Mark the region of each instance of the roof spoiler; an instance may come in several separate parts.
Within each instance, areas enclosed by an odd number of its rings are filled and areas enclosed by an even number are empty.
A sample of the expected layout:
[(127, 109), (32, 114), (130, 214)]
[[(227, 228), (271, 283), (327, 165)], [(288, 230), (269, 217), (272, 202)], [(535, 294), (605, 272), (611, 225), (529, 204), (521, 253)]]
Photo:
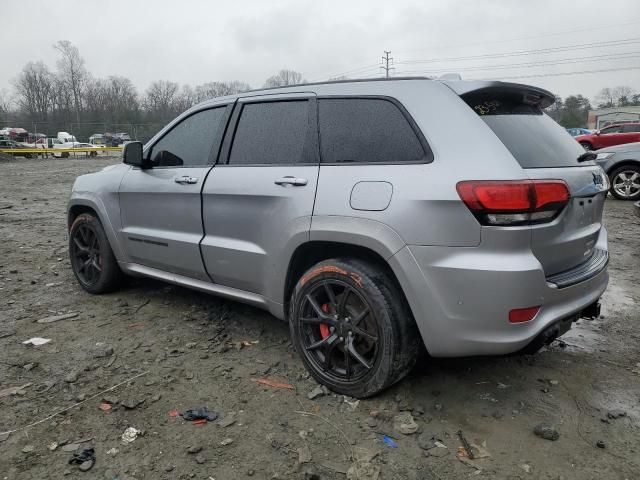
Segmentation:
[(497, 95), (504, 96), (506, 95), (516, 97), (524, 104), (537, 106), (543, 109), (548, 107), (555, 102), (555, 96), (550, 92), (540, 88), (522, 84), (493, 81), (442, 81), (457, 94), (462, 97), (489, 96)]

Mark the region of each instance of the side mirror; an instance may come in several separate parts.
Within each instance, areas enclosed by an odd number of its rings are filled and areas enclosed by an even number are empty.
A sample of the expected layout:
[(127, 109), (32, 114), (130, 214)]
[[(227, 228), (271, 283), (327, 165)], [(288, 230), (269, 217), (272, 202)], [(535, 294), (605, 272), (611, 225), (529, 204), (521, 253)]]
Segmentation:
[(599, 130), (597, 130), (593, 133), (598, 136), (601, 134), (601, 131)]
[(129, 142), (124, 145), (123, 152), (123, 163), (133, 166), (141, 168), (148, 168), (150, 167), (149, 163), (143, 159), (143, 146), (141, 142), (133, 141), (135, 142)]

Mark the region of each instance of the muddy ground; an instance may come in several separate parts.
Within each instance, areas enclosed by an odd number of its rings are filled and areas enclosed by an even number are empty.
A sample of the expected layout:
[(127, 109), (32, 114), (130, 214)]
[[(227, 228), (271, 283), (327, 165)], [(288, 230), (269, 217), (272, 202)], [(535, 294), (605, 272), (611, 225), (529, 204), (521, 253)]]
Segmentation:
[[(66, 202), (74, 177), (118, 161), (110, 158), (0, 161), (0, 389), (25, 386), (14, 394), (0, 393), (0, 432), (18, 430), (0, 437), (0, 478), (9, 479), (243, 479), (456, 479), (460, 478), (559, 479), (640, 479), (640, 281), (640, 220), (632, 214), (632, 204), (609, 199), (606, 204), (606, 223), (610, 233), (611, 283), (604, 300), (603, 319), (579, 322), (561, 341), (535, 356), (428, 361), (416, 368), (407, 379), (376, 398), (358, 402), (328, 393), (311, 400), (307, 396), (316, 387), (291, 348), (287, 326), (263, 311), (151, 280), (132, 280), (118, 293), (102, 296), (87, 295), (76, 283), (67, 261)], [(197, 426), (169, 413), (206, 405), (220, 414), (220, 420)], [(68, 463), (77, 442), (80, 448), (95, 447), (96, 463), (87, 473)], [(458, 459), (460, 429), (470, 443), (485, 447), (490, 457), (466, 461)], [(420, 431), (406, 436), (398, 431), (393, 418), (410, 412)], [(560, 435), (556, 442), (537, 437), (532, 430), (541, 422), (552, 424)], [(130, 425), (142, 431), (133, 443), (124, 445), (120, 437)], [(36, 323), (41, 318), (76, 312), (74, 317), (50, 323)], [(254, 381), (261, 378), (292, 385), (294, 389), (274, 388)], [(33, 336), (52, 340), (39, 348), (21, 344)], [(398, 448), (383, 443), (384, 435), (390, 436)], [(24, 426), (55, 415), (33, 427)]]

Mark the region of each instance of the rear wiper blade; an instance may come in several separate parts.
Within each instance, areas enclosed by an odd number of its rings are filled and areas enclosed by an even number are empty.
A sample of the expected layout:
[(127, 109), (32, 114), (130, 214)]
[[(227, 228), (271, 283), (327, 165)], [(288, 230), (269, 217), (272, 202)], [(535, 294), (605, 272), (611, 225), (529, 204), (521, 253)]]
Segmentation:
[(580, 163), (588, 161), (596, 160), (598, 155), (592, 152), (589, 151), (582, 154), (577, 158), (577, 162)]

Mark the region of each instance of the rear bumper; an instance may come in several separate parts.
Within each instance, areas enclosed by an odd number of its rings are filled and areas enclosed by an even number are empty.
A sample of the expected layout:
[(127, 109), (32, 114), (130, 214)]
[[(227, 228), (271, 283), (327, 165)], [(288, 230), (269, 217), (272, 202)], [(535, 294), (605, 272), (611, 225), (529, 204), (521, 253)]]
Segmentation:
[[(397, 275), (409, 302), (428, 351), (433, 357), (508, 354), (523, 349), (549, 327), (560, 320), (573, 317), (598, 300), (608, 285), (608, 274), (605, 266), (582, 281), (560, 288), (548, 281), (539, 262), (530, 250), (501, 246), (494, 249), (479, 247), (475, 248), (407, 246), (391, 258), (391, 265)], [(533, 320), (518, 324), (510, 324), (507, 317), (511, 309), (540, 306), (540, 310)], [(607, 252), (607, 233), (603, 227), (596, 248)]]

